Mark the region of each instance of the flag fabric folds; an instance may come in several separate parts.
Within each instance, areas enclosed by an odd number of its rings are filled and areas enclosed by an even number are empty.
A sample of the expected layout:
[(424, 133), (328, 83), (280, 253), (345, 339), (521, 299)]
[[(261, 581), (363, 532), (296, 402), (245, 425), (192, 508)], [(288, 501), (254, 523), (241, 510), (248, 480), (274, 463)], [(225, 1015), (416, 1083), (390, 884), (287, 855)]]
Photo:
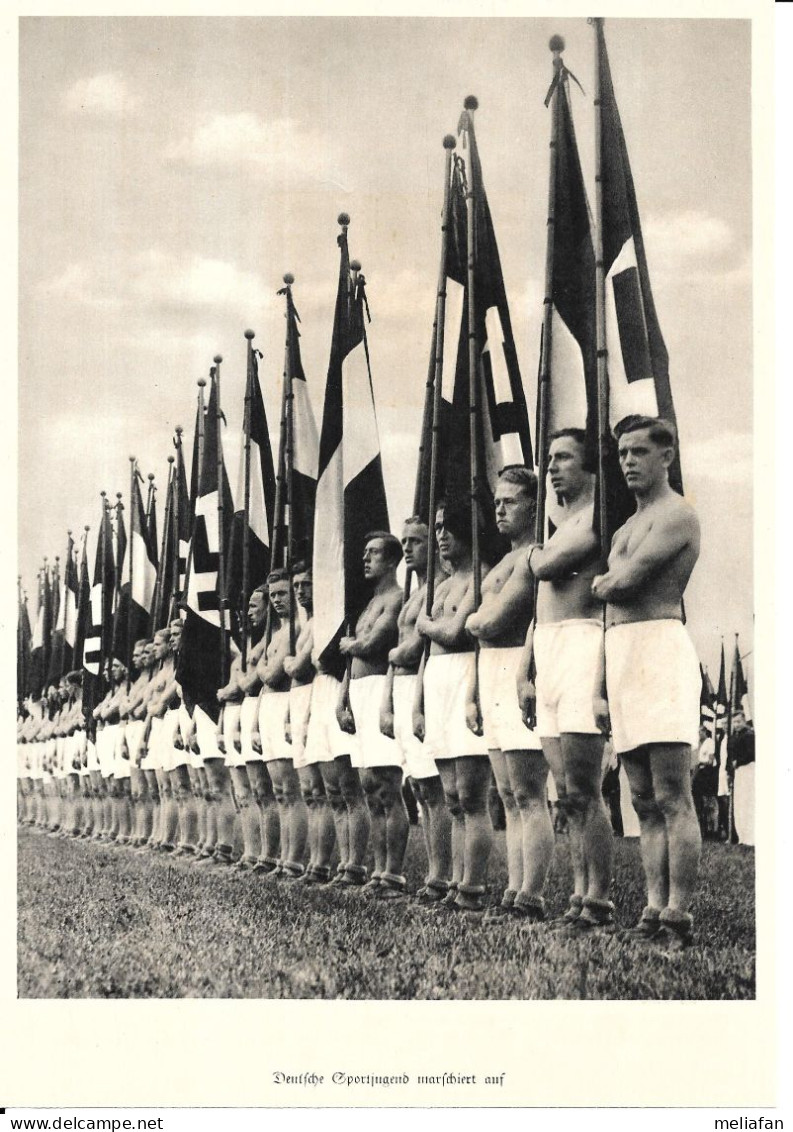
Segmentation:
[(248, 522), (248, 576), (247, 593), (243, 593), (243, 547), (245, 535), (245, 489), (246, 429), (244, 424), (240, 460), (238, 486), (229, 541), (226, 593), (232, 615), (232, 628), (239, 641), (245, 628), (248, 602), (251, 592), (264, 582), (270, 570), (275, 489), (275, 475), (267, 419), (259, 380), (257, 351), (250, 349), (246, 394), (250, 442), (250, 466)]
[(18, 600), (17, 649), (17, 699), (20, 704), (30, 694), (32, 631), (27, 602), (27, 597), (20, 592)]
[(732, 713), (742, 712), (749, 723), (752, 718), (748, 692), (748, 686), (744, 672), (738, 644), (738, 640), (736, 635), (731, 681), (732, 693), (732, 700), (731, 709)]
[[(217, 381), (213, 369), (204, 430), (204, 444), (189, 559), (187, 590), (184, 601), (183, 633), (177, 668), (177, 678), (190, 705), (198, 705), (216, 721), (220, 712), (216, 692), (220, 686), (223, 673), (219, 586), (218, 575), (221, 549), (226, 545), (233, 506), (225, 469), (218, 476), (218, 462), (221, 441), (219, 430)], [(219, 492), (223, 492), (225, 529), (221, 531), (218, 511)]]
[(144, 507), (139, 485), (139, 474), (136, 469), (131, 489), (129, 545), (122, 566), (118, 606), (116, 613), (115, 655), (129, 668), (134, 645), (137, 640), (147, 636), (151, 610), (157, 578), (157, 551), (151, 540), (152, 532)]
[(30, 693), (35, 698), (40, 698), (44, 693), (50, 658), (52, 629), (52, 594), (48, 568), (44, 566), (39, 574), (37, 615), (33, 630), (31, 642)]
[(85, 642), (87, 637), (90, 633), (92, 621), (91, 604), (91, 586), (89, 576), (87, 556), (87, 532), (83, 542), (79, 571), (79, 583), (73, 655), (73, 667), (78, 670), (83, 668)]
[[(492, 496), (499, 470), (510, 463), (532, 467), (533, 457), (527, 408), (514, 339), (495, 233), (483, 180), (471, 111), (464, 110), (458, 128), (462, 146), (453, 159), (446, 264), (446, 307), (441, 414), (438, 433), (439, 455), (436, 499), (448, 495), (464, 501), (470, 498), (471, 445), (469, 399), (469, 339), (467, 223), (466, 197), (470, 189), (474, 195), (474, 264), (475, 334), (478, 368), (478, 405), (476, 441), (480, 483), (479, 509), (484, 535), (482, 542), (483, 556), (492, 558), (504, 550), (496, 534)], [(416, 498), (425, 509), (429, 498), (430, 444), (425, 443)]]
[(77, 567), (74, 558), (74, 541), (69, 533), (63, 577), (60, 583), (56, 617), (53, 635), (48, 677), (48, 683), (58, 683), (63, 676), (72, 669), (76, 628), (78, 589)]
[(89, 604), (90, 616), (86, 630), (83, 657), (84, 680), (83, 685), (83, 701), (86, 717), (90, 719), (90, 712), (101, 699), (104, 691), (104, 661), (112, 655), (113, 609), (115, 581), (115, 569), (112, 526), (108, 506), (103, 501), (103, 511), (97, 542), (95, 562)]
[(389, 524), (371, 379), (368, 364), (364, 323), (365, 292), (362, 274), (351, 272), (346, 227), (339, 236), (340, 269), (320, 440), (313, 546), (322, 552), (314, 554), (313, 566), (315, 647), (325, 670), (343, 670), (337, 646), (347, 621), (353, 626), (370, 596), (361, 567), (365, 535), (371, 530), (389, 528)]
[(291, 288), (287, 286), (287, 374), (291, 396), (292, 444), (292, 497), (288, 519), (294, 562), (302, 561), (311, 562), (314, 522), (319, 441), (316, 423), (302, 364), (300, 347), (299, 316), (294, 304)]
[[(593, 21), (596, 27), (600, 100), (601, 141), (599, 159), (602, 190), (602, 226), (609, 411), (610, 429), (628, 415), (659, 416), (676, 423), (669, 376), (669, 360), (653, 299), (635, 189), (626, 144), (612, 81), (602, 20)], [(625, 488), (616, 457), (616, 446), (611, 442), (608, 449), (607, 492), (610, 532), (616, 530), (634, 510), (634, 502)], [(670, 485), (682, 495), (682, 475), (678, 455), (669, 470)]]
[(722, 641), (721, 647), (719, 676), (717, 689), (714, 702), (714, 711), (717, 728), (725, 730), (727, 725), (728, 706), (729, 700), (726, 679), (726, 672), (724, 646)]
[(705, 727), (713, 737), (714, 732), (714, 720), (715, 716), (714, 707), (715, 693), (707, 669), (700, 663), (701, 681), (700, 710), (700, 724)]

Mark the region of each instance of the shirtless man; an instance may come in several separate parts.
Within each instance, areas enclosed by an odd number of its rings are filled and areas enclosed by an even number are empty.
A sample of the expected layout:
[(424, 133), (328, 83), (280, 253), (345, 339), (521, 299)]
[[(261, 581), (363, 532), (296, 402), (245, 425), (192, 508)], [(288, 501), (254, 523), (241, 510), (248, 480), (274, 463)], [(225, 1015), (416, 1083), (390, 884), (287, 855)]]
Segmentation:
[(84, 722), (82, 710), (81, 685), (82, 677), (78, 670), (65, 675), (66, 701), (62, 717), (62, 726), (66, 741), (64, 747), (64, 805), (65, 809), (63, 825), (65, 832), (72, 837), (79, 837), (83, 814), (80, 778), (81, 735), (84, 736)]
[[(428, 527), (418, 516), (405, 520), (401, 542), (406, 565), (416, 576), (418, 586), (403, 605), (397, 623), (399, 642), (389, 653), (389, 668), (381, 712), (380, 726), (383, 733), (396, 739), (413, 793), (422, 812), (422, 828), (428, 860), (428, 876), (415, 898), (419, 904), (435, 904), (447, 895), (451, 876), (451, 818), (445, 803), (439, 772), (435, 761), (425, 753), (423, 742), (413, 733), (413, 711), (419, 667), (424, 653), (424, 640), (417, 631), (416, 621), (426, 602), (426, 582), (428, 547)], [(394, 890), (384, 889), (383, 896)]]
[[(511, 549), (483, 580), (481, 607), (466, 620), (466, 630), (480, 641), (479, 687), (482, 727), (497, 786), (505, 808), (508, 869), (508, 885), (501, 902), (488, 913), (488, 920), (507, 917), (537, 922), (545, 919), (543, 892), (553, 852), (553, 836), (546, 791), (548, 769), (538, 735), (525, 726), (516, 695), (516, 680), (527, 630), (533, 615), (533, 581), (526, 562), (526, 548), (531, 544), (536, 505), (536, 476), (528, 468), (516, 466), (501, 471), (493, 500), (499, 533), (510, 540)], [(469, 695), (469, 718), (475, 714), (476, 704)]]
[(475, 608), (471, 548), (471, 516), (469, 507), (447, 501), (437, 508), (434, 526), (440, 555), (450, 575), (437, 586), (431, 615), (423, 611), (417, 617), (416, 630), (431, 642), (421, 687), (417, 687), (417, 706), (423, 693), (423, 721), (417, 709), (417, 724), (424, 732), (424, 753), (436, 761), (447, 806), (452, 816), (452, 877), (447, 894), (436, 906), (477, 915), (485, 910), (487, 870), (492, 843), (492, 831), (487, 805), (490, 771), (486, 741), (466, 726), (467, 692), (474, 679), (475, 654), (464, 624)]
[(295, 598), (306, 617), (295, 642), (295, 653), (284, 658), (284, 670), (291, 679), (289, 706), (289, 732), (292, 749), (293, 764), (298, 775), (304, 800), (308, 809), (308, 829), (309, 861), (303, 877), (298, 879), (307, 884), (326, 884), (330, 879), (330, 862), (336, 840), (333, 816), (326, 794), (316, 748), (309, 748), (307, 744), (308, 727), (311, 710), (313, 684), (316, 673), (312, 660), (313, 640), (313, 586), (312, 573), (305, 563), (299, 563), (293, 568), (292, 585)]
[[(250, 748), (250, 721), (255, 718), (258, 694), (246, 697), (240, 685), (240, 679), (243, 675), (242, 654), (232, 640), (231, 647), (232, 659), (228, 683), (218, 690), (217, 697), (222, 707), (222, 715), (218, 725), (217, 744), (225, 758), (225, 762), (230, 774), (239, 811), (243, 845), (242, 855), (233, 867), (241, 871), (252, 870), (257, 864), (261, 850), (260, 821), (258, 808), (246, 767), (246, 753), (243, 749), (241, 738), (241, 714), (243, 702), (247, 699), (253, 703), (253, 714), (245, 720), (248, 739), (246, 750)], [(246, 675), (251, 664), (255, 667), (252, 651), (249, 646), (246, 657)]]
[(366, 534), (363, 558), (364, 577), (373, 585), (372, 597), (356, 623), (354, 635), (342, 637), (339, 648), (343, 656), (351, 658), (349, 689), (349, 704), (356, 727), (350, 765), (358, 769), (370, 816), (374, 866), (366, 893), (383, 896), (386, 888), (395, 896), (405, 895), (406, 884), (403, 869), (409, 829), (409, 823), (402, 795), (402, 760), (398, 745), (380, 731), (380, 712), (385, 688), (389, 652), (398, 642), (397, 622), (403, 594), (396, 581), (396, 569), (402, 557), (400, 541), (389, 532), (377, 531)]
[(290, 642), (289, 614), (290, 610), (290, 578), (284, 569), (272, 571), (267, 580), (270, 602), (279, 622), (269, 642), (259, 656), (257, 674), (262, 683), (258, 714), (258, 727), (263, 759), (271, 780), (280, 815), (281, 841), (281, 862), (271, 873), (276, 878), (292, 879), (302, 876), (308, 832), (308, 811), (301, 792), (300, 781), (292, 762), (292, 751), (286, 739), (285, 727), (289, 704), (290, 677), (285, 671), (284, 662), (289, 654)]
[[(146, 847), (170, 853), (175, 849), (174, 838), (176, 834), (177, 814), (170, 782), (168, 778), (169, 752), (165, 729), (167, 713), (173, 710), (178, 702), (173, 661), (170, 646), (170, 628), (164, 627), (155, 633), (152, 650), (155, 667), (152, 675), (150, 688), (146, 700), (146, 724), (145, 757), (142, 762), (150, 792), (156, 798), (153, 816), (152, 833)], [(154, 776), (153, 790), (151, 776), (152, 771)]]
[(567, 817), (574, 886), (568, 909), (554, 925), (576, 935), (613, 929), (614, 910), (609, 898), (612, 864), (612, 832), (601, 789), (604, 740), (595, 720), (588, 691), (594, 684), (602, 649), (602, 608), (590, 590), (598, 565), (598, 541), (594, 526), (594, 477), (586, 464), (586, 435), (582, 429), (569, 428), (558, 431), (550, 437), (548, 469), (552, 487), (562, 505), (562, 519), (546, 545), (533, 545), (529, 551), (529, 567), (539, 583), (534, 634), (529, 633), (519, 676), (518, 693), (522, 710), (528, 711), (532, 697), (528, 682), (531, 651), (535, 655), (537, 728), (555, 782), (559, 807)]
[(182, 636), (182, 621), (177, 618), (170, 621), (170, 647), (171, 659), (174, 669), (173, 694), (169, 701), (172, 706), (166, 717), (167, 750), (165, 755), (168, 759), (167, 777), (176, 811), (176, 826), (178, 833), (174, 855), (178, 857), (194, 857), (198, 849), (198, 810), (194, 791), (193, 760), (190, 745), (183, 740), (182, 730), (184, 707), (181, 687), (176, 678), (176, 673)]
[(682, 623), (682, 596), (699, 555), (700, 529), (694, 509), (668, 485), (668, 470), (676, 454), (676, 428), (666, 420), (633, 416), (623, 419), (615, 428), (620, 465), (630, 492), (636, 497), (637, 510), (614, 535), (606, 573), (593, 578), (592, 594), (606, 605), (605, 682), (595, 689), (595, 715), (604, 733), (610, 724), (615, 750), (624, 763), (640, 825), (642, 855), (648, 889), (648, 903), (637, 926), (625, 933), (629, 939), (653, 942), (673, 952), (691, 945), (693, 934), (689, 910), (696, 883), (702, 841), (691, 794), (690, 774), (691, 748), (698, 734), (701, 677), (695, 649)]
[[(253, 859), (250, 871), (259, 875), (275, 872), (279, 865), (280, 841), (280, 819), (271, 778), (263, 758), (258, 719), (262, 682), (258, 672), (258, 666), (266, 645), (263, 630), (266, 622), (268, 599), (268, 589), (266, 583), (253, 591), (249, 600), (247, 619), (250, 632), (249, 647), (245, 672), (239, 666), (237, 673), (237, 683), (243, 697), (240, 707), (239, 736), (227, 729), (225, 741), (227, 753), (230, 740), (234, 747), (238, 743), (249, 792), (254, 806), (247, 832), (244, 855)], [(238, 800), (240, 804), (245, 836), (247, 819), (244, 805), (245, 791), (243, 783)]]
[(130, 834), (130, 844), (136, 848), (146, 841), (149, 833), (144, 834), (148, 790), (144, 771), (140, 768), (141, 752), (146, 727), (144, 698), (150, 681), (150, 668), (146, 662), (148, 639), (141, 639), (135, 643), (131, 660), (135, 678), (121, 706), (122, 717), (126, 720), (125, 739), (128, 757), (130, 780), (130, 799), (132, 811), (132, 820)]
[(110, 687), (104, 699), (94, 711), (94, 717), (101, 726), (97, 733), (97, 752), (99, 757), (104, 821), (98, 840), (115, 841), (119, 834), (120, 814), (115, 778), (117, 747), (119, 741), (120, 705), (125, 693), (124, 680), (126, 676), (126, 668), (118, 658), (107, 662)]
[[(155, 640), (151, 640), (142, 649), (142, 663), (148, 675), (148, 681), (143, 690), (140, 703), (133, 713), (144, 721), (144, 729), (139, 750), (139, 766), (145, 782), (145, 792), (143, 804), (144, 814), (138, 839), (141, 852), (153, 848), (158, 841), (160, 825), (160, 791), (155, 764), (160, 759), (156, 741), (156, 733), (159, 728), (159, 722), (155, 726), (154, 717), (149, 715), (149, 705), (155, 696), (160, 659), (157, 654), (158, 650)], [(151, 743), (153, 730), (155, 734), (155, 744)]]

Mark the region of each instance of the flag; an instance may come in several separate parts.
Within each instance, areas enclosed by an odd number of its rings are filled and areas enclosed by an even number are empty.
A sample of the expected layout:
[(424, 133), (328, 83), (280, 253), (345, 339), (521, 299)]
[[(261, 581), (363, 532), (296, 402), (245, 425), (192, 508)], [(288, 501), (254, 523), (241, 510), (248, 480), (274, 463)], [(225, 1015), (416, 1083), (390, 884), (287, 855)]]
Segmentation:
[(364, 329), (365, 281), (358, 271), (351, 273), (346, 230), (347, 218), (343, 216), (339, 222), (345, 225), (337, 240), (340, 250), (340, 268), (321, 431), (315, 508), (313, 577), (314, 595), (314, 643), (325, 671), (344, 671), (337, 645), (348, 621), (353, 626), (370, 596), (361, 565), (365, 534), (372, 530), (389, 528), (373, 393)]
[(717, 727), (723, 730), (726, 729), (728, 709), (728, 694), (726, 682), (726, 672), (724, 646), (722, 640), (720, 658), (720, 666), (718, 684), (714, 702), (714, 709)]
[(20, 592), (18, 599), (17, 652), (17, 698), (20, 703), (30, 694), (32, 633), (27, 602), (27, 596)]
[(265, 581), (270, 568), (275, 496), (275, 475), (265, 408), (259, 381), (257, 351), (250, 348), (246, 394), (246, 416), (249, 445), (248, 571), (247, 592), (243, 592), (243, 547), (245, 536), (245, 498), (246, 424), (243, 428), (237, 494), (229, 542), (226, 594), (232, 616), (232, 627), (239, 642), (245, 630), (248, 602), (252, 591)]
[(705, 727), (712, 736), (714, 732), (714, 720), (715, 716), (714, 705), (715, 693), (706, 668), (700, 663), (701, 681), (700, 710), (700, 725)]
[[(439, 423), (439, 457), (436, 495), (470, 499), (470, 454), (468, 280), (467, 224), (466, 197), (470, 188), (474, 195), (474, 261), (475, 335), (478, 369), (477, 451), (480, 483), (479, 504), (484, 536), (481, 541), (483, 557), (492, 560), (507, 548), (496, 533), (493, 494), (499, 471), (510, 463), (532, 467), (533, 460), (529, 421), (494, 228), (484, 185), (471, 110), (465, 109), (457, 129), (463, 144), (452, 165), (446, 264), (446, 307), (441, 415)], [(415, 494), (426, 509), (429, 497), (430, 445), (426, 444), (421, 474), (423, 482)], [(432, 529), (434, 516), (428, 518)]]
[(40, 698), (44, 693), (49, 666), (52, 629), (52, 593), (48, 569), (45, 565), (39, 574), (37, 615), (31, 641), (30, 693), (36, 699)]
[(147, 545), (153, 549), (154, 555), (153, 563), (156, 569), (159, 566), (156, 497), (156, 488), (151, 478), (149, 485), (148, 505), (146, 515)]
[(147, 635), (157, 576), (156, 560), (157, 552), (151, 541), (151, 530), (144, 508), (139, 485), (140, 474), (136, 468), (132, 482), (130, 502), (130, 523), (129, 546), (122, 565), (116, 621), (115, 654), (129, 670), (134, 643)]
[[(602, 230), (605, 283), (605, 331), (607, 351), (609, 422), (611, 428), (628, 415), (639, 414), (676, 421), (669, 376), (669, 362), (653, 299), (636, 195), (624, 135), (614, 92), (601, 19), (594, 20), (597, 35), (601, 136), (599, 160), (602, 190)], [(615, 531), (636, 508), (620, 473), (615, 444), (609, 434), (606, 482), (610, 532)], [(671, 486), (682, 494), (682, 476), (678, 454), (668, 472)]]
[[(575, 427), (586, 430), (590, 457), (594, 459), (597, 443), (597, 378), (595, 260), (589, 209), (573, 124), (566, 71), (563, 67), (556, 88), (556, 143), (551, 150), (551, 161), (555, 162), (553, 181), (554, 195), (550, 211), (554, 220), (548, 236), (554, 241), (550, 288), (551, 312), (548, 372), (546, 385), (547, 427), (546, 437), (561, 428)], [(540, 436), (540, 422), (538, 417), (535, 435)]]
[(311, 563), (314, 522), (319, 441), (316, 423), (301, 358), (299, 323), (300, 319), (294, 304), (291, 287), (285, 287), (287, 303), (287, 372), (291, 381), (292, 413), (292, 502), (288, 519), (292, 544), (292, 560)]
[(736, 634), (732, 673), (732, 712), (742, 712), (748, 723), (752, 720), (748, 692), (748, 685), (744, 673), (738, 643), (738, 638)]
[(111, 657), (126, 665), (127, 651), (127, 619), (126, 604), (122, 609), (121, 588), (128, 567), (127, 556), (127, 537), (120, 492), (116, 508), (114, 586)]
[(66, 559), (57, 605), (58, 611), (52, 638), (52, 646), (48, 677), (48, 683), (58, 683), (65, 674), (72, 670), (76, 629), (78, 590), (77, 566), (74, 557), (74, 542), (69, 532)]
[[(225, 548), (233, 506), (224, 466), (219, 481), (218, 468), (221, 440), (219, 431), (217, 383), (212, 369), (210, 394), (204, 426), (204, 444), (190, 553), (190, 564), (185, 601), (183, 632), (177, 667), (177, 677), (190, 704), (197, 704), (216, 721), (220, 713), (216, 696), (223, 674), (219, 581), (218, 576), (221, 548)], [(219, 492), (223, 492), (225, 530), (220, 529), (218, 508)]]
[(109, 507), (103, 500), (103, 512), (99, 530), (89, 607), (90, 615), (86, 630), (83, 657), (84, 678), (83, 683), (83, 702), (86, 718), (90, 720), (90, 714), (104, 693), (104, 662), (112, 655), (113, 609), (115, 582), (115, 570), (112, 528)]
[(89, 577), (87, 554), (87, 533), (83, 542), (79, 573), (79, 585), (73, 656), (73, 668), (78, 669), (83, 669), (85, 641), (90, 632), (92, 622), (91, 603), (91, 587)]

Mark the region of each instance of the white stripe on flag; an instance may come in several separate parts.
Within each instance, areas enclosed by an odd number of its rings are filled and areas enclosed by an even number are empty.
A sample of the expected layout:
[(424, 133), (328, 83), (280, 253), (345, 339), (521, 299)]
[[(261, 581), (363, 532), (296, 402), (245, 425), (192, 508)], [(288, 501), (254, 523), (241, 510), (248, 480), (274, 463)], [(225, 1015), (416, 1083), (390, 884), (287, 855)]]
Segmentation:
[(132, 598), (139, 606), (148, 611), (151, 607), (154, 592), (156, 584), (157, 572), (149, 558), (146, 544), (141, 533), (136, 530), (132, 536), (131, 550), (127, 557), (132, 559)]
[[(250, 480), (249, 524), (251, 529), (263, 545), (269, 546), (269, 541), (263, 484), (261, 470), (261, 455), (258, 443), (251, 439), (250, 450), (251, 469)], [(243, 467), (243, 488), (240, 505), (244, 509), (244, 464)]]
[(446, 284), (446, 300), (443, 363), (442, 397), (449, 403), (453, 402), (456, 374), (457, 358), (466, 291), (462, 285), (447, 277)]
[(344, 485), (351, 483), (380, 453), (380, 447), (374, 406), (364, 345), (362, 341), (343, 361), (342, 375), (343, 389), (343, 455), (342, 468)]
[(486, 340), (483, 349), (483, 353), (489, 353), (495, 399), (498, 404), (510, 404), (513, 400), (510, 379), (503, 348), (504, 338), (499, 312), (497, 306), (491, 306), (486, 312), (485, 320)]
[(297, 472), (316, 481), (318, 468), (319, 442), (317, 428), (307, 384), (304, 380), (297, 379), (291, 382), (294, 396), (293, 407), (293, 466)]
[(67, 586), (62, 601), (62, 606), (64, 609), (64, 638), (67, 645), (73, 647), (76, 639), (77, 617), (76, 600), (74, 592)]
[(658, 416), (658, 409), (654, 380), (651, 378), (628, 382), (623, 360), (613, 283), (614, 277), (631, 268), (637, 268), (634, 240), (632, 236), (626, 241), (607, 275), (605, 290), (606, 318), (606, 339), (608, 350), (609, 400), (609, 419), (612, 427), (625, 417), (632, 414)]
[(314, 540), (315, 551), (313, 566), (314, 619), (313, 626), (314, 646), (317, 654), (321, 654), (332, 640), (344, 619), (345, 607), (343, 539), (344, 517), (344, 498), (341, 449), (339, 446), (317, 483)]
[(31, 641), (31, 651), (43, 647), (44, 617), (44, 607), (43, 603), (38, 612)]
[(563, 428), (585, 428), (587, 415), (586, 391), (583, 358), (577, 341), (554, 306), (552, 310), (550, 371), (550, 409), (548, 421), (548, 433)]

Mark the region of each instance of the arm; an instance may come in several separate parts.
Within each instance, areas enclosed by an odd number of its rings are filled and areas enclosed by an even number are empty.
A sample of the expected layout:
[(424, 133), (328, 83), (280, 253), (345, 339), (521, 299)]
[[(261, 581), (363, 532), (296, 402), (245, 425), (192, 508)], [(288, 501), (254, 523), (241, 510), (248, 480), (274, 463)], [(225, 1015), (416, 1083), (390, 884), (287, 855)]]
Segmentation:
[(526, 609), (533, 601), (533, 585), (530, 572), (525, 559), (517, 563), (505, 585), (498, 595), (489, 595), (484, 599), (480, 608), (469, 616), (466, 622), (466, 630), (473, 636), (479, 639), (489, 640), (500, 636), (512, 627), (516, 621), (525, 615)]
[(533, 727), (536, 721), (536, 691), (531, 675), (533, 664), (533, 642), (535, 623), (533, 619), (529, 625), (519, 663), (517, 674), (517, 693), (523, 721), (527, 727)]
[(609, 711), (606, 692), (605, 641), (605, 631), (602, 636), (602, 643), (599, 652), (597, 669), (595, 675), (595, 682), (593, 692), (593, 706), (596, 725), (605, 736), (609, 736), (611, 729)]
[(343, 655), (364, 659), (374, 658), (379, 659), (393, 641), (397, 633), (397, 620), (401, 598), (399, 595), (384, 602), (383, 607), (371, 626), (354, 637), (344, 637), (340, 642), (340, 650)]
[(379, 724), (381, 732), (389, 738), (394, 738), (394, 715), (393, 694), (394, 668), (393, 664), (389, 664), (387, 672), (382, 701), (380, 708), (380, 720)]
[(293, 679), (304, 680), (312, 675), (314, 670), (312, 663), (313, 633), (309, 627), (302, 632), (297, 642), (295, 655), (287, 656), (284, 660), (284, 672)]
[(416, 623), (417, 630), (423, 636), (447, 649), (454, 649), (466, 640), (465, 622), (474, 609), (473, 579), (469, 584), (455, 614), (437, 622), (425, 613), (420, 614)]
[(591, 558), (598, 545), (597, 537), (592, 524), (582, 517), (578, 522), (568, 522), (560, 526), (546, 545), (535, 544), (528, 552), (527, 559), (532, 574), (539, 580), (553, 580), (569, 578)]
[(337, 721), (341, 730), (348, 734), (355, 734), (356, 732), (354, 719), (350, 705), (349, 697), (350, 669), (348, 665), (341, 685), (336, 712)]
[(425, 736), (424, 701), (424, 693), (423, 682), (426, 659), (426, 652), (422, 656), (415, 688), (415, 693), (412, 712), (413, 733), (419, 740), (423, 741)]
[(655, 574), (686, 547), (699, 542), (699, 525), (694, 513), (686, 508), (676, 508), (658, 517), (632, 555), (616, 562), (606, 573), (595, 578), (592, 587), (592, 593), (602, 601), (611, 601), (629, 595)]

